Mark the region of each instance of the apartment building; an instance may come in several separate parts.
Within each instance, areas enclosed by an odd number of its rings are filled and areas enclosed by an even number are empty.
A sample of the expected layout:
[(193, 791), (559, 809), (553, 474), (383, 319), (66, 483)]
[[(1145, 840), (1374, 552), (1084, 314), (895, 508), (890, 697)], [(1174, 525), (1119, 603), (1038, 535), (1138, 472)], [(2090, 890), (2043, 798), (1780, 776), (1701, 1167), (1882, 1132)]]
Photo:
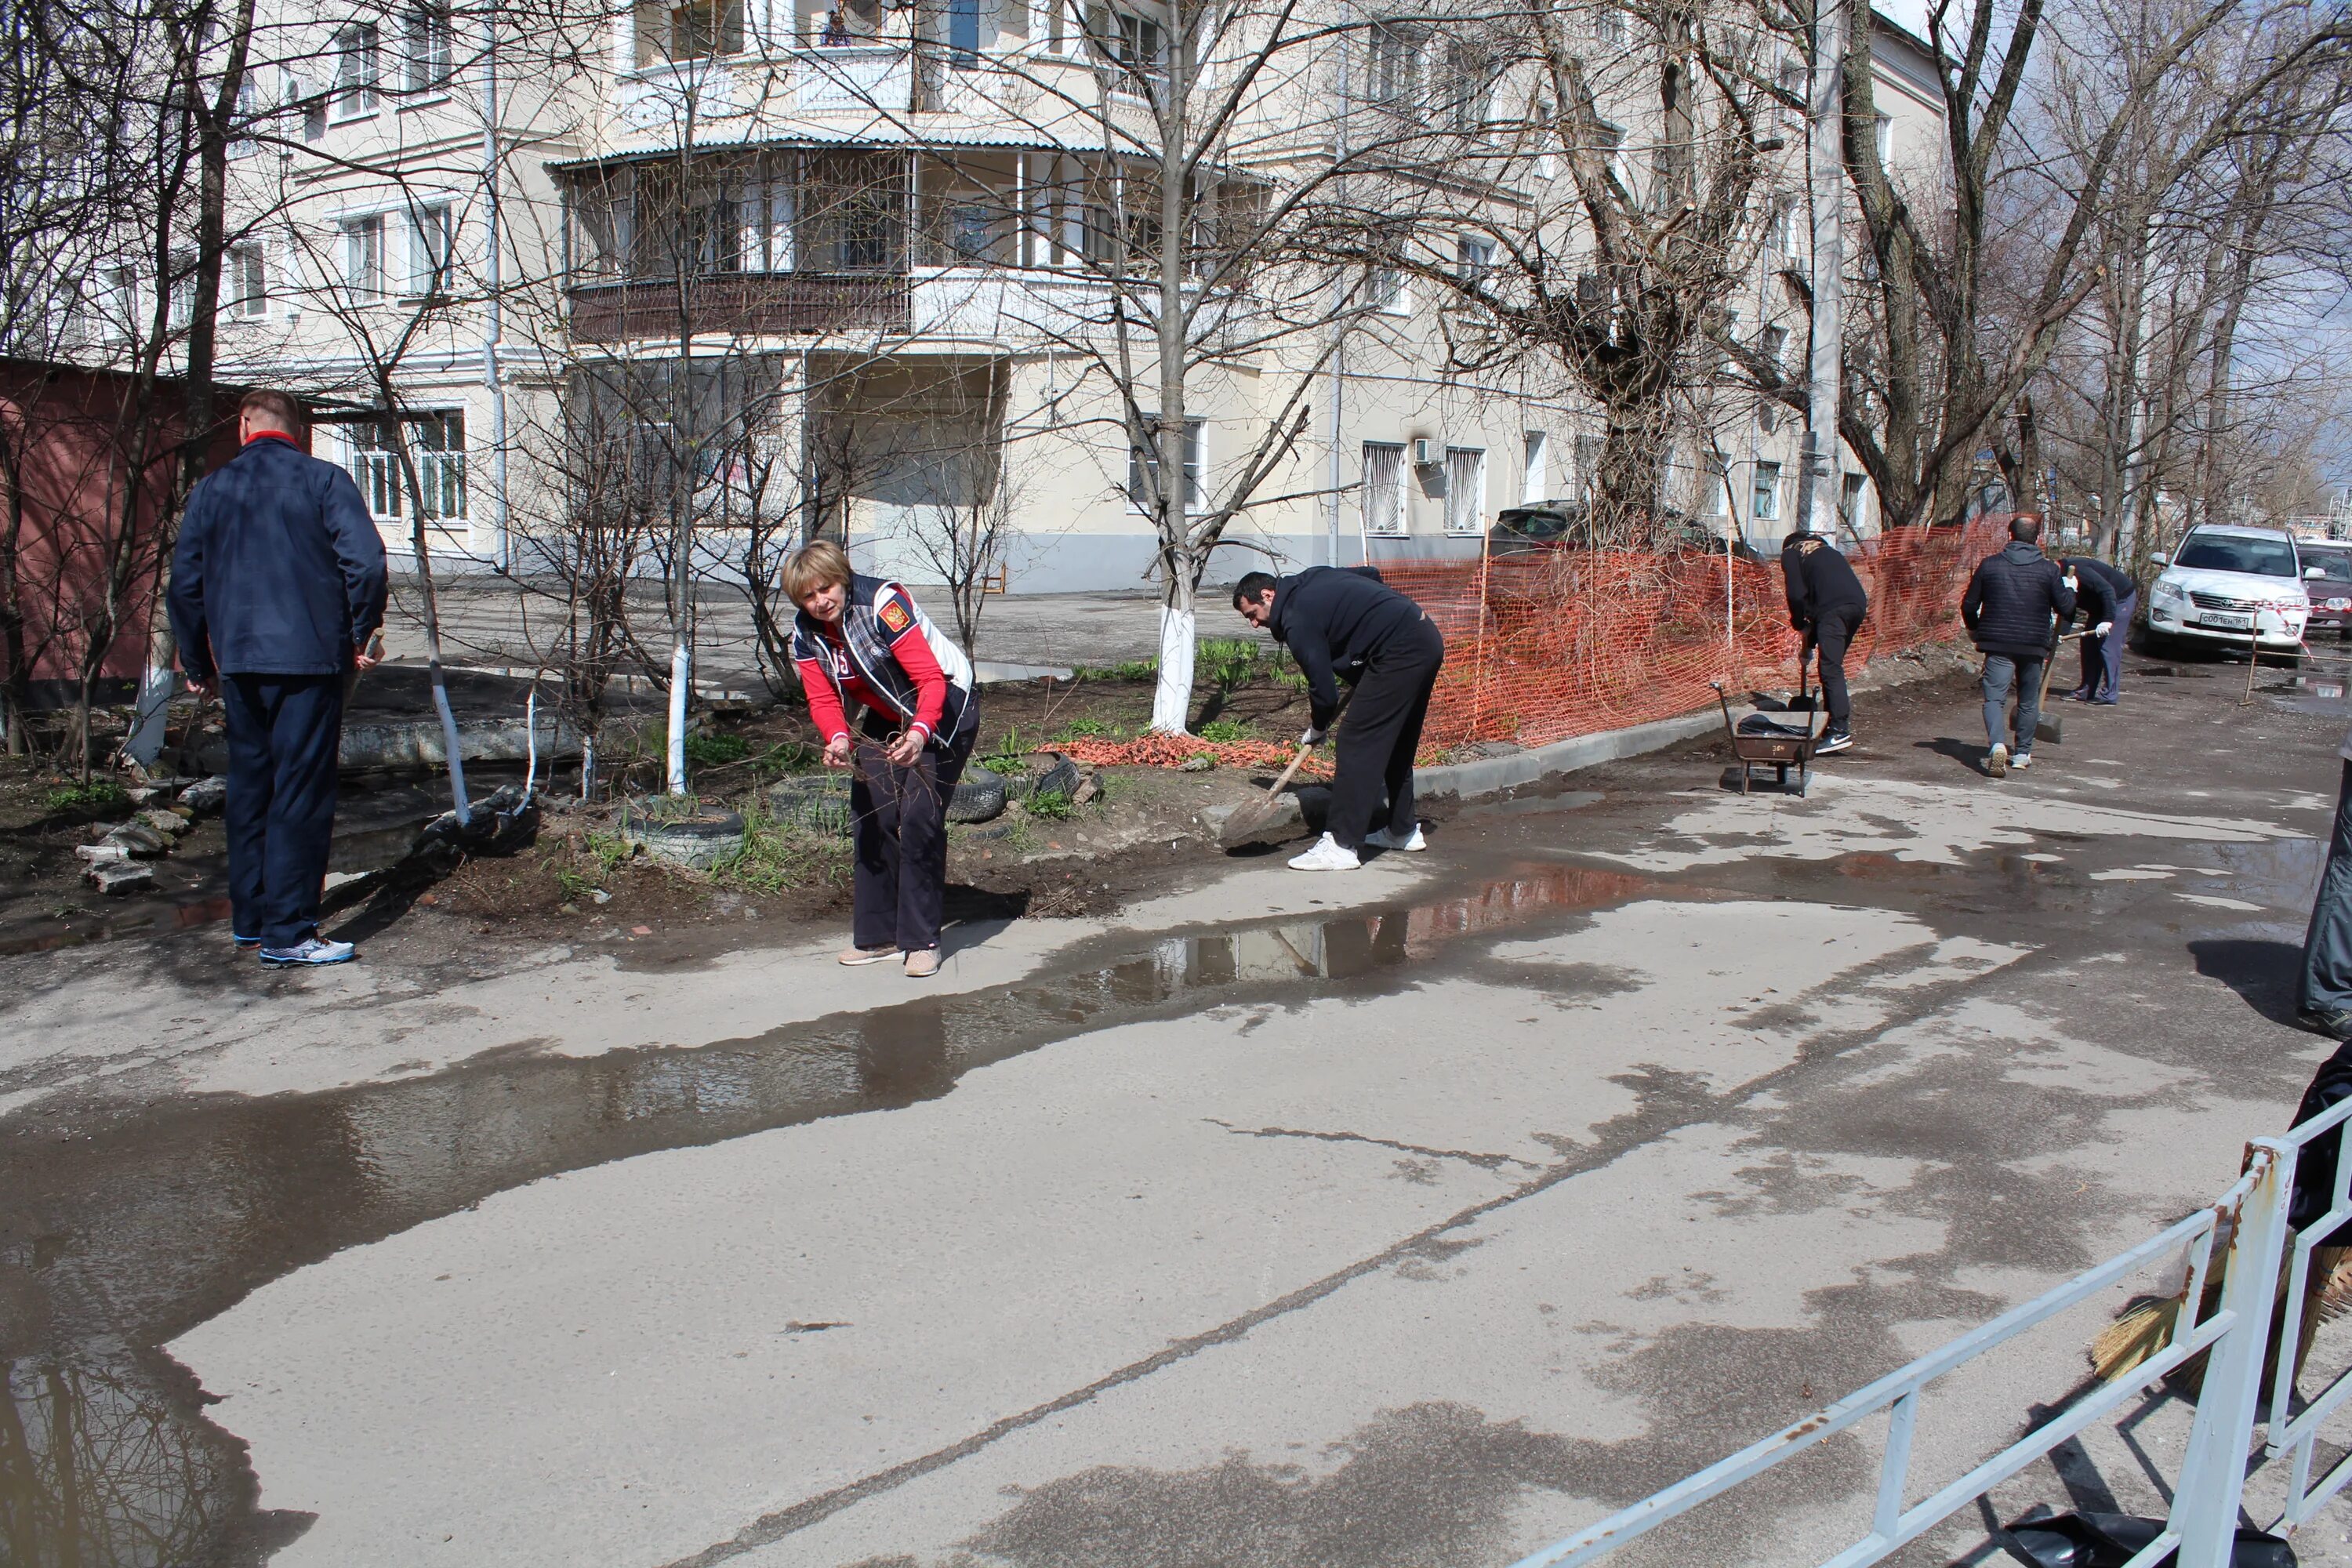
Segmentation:
[[(320, 432), (320, 451), (349, 465), (390, 538), (404, 546), (419, 510), (443, 563), (533, 569), (533, 541), (573, 524), (583, 501), (637, 496), (651, 571), (689, 517), (697, 570), (738, 571), (756, 531), (825, 530), (875, 570), (926, 582), (943, 569), (940, 536), (990, 514), (1011, 592), (1141, 587), (1158, 554), (1146, 493), (1158, 353), (1137, 260), (1159, 254), (1152, 61), (1166, 59), (1165, 15), (1142, 0), (686, 0), (539, 27), (461, 17), (436, 5), (327, 1), (328, 10), (279, 18), (255, 104), (277, 129), (234, 160), (241, 235), (224, 291), (223, 368), (237, 379), (289, 381), (350, 411)], [(1598, 411), (1538, 356), (1490, 372), (1449, 369), (1447, 289), (1380, 269), (1334, 283), (1325, 319), (1299, 315), (1301, 290), (1204, 275), (1181, 285), (1253, 301), (1196, 321), (1181, 445), (1187, 502), (1219, 507), (1276, 421), (1292, 435), (1288, 458), (1262, 477), (1208, 574), (1223, 581), (1250, 567), (1472, 552), (1500, 508), (1584, 492), (1601, 446)], [(1186, 195), (1186, 221), (1256, 220), (1303, 174), (1340, 156), (1366, 106), (1409, 109), (1459, 66), (1444, 27), (1387, 26), (1368, 11), (1360, 27), (1265, 66), (1243, 30), (1202, 66), (1204, 101), (1247, 64), (1267, 79)], [(1706, 392), (1667, 457), (1664, 503), (1764, 546), (1791, 525), (1800, 423), (1752, 396)], [(1804, 265), (1802, 130), (1792, 112), (1752, 264), (1729, 318), (1764, 351), (1802, 363), (1805, 320), (1781, 274)], [(1929, 178), (1942, 142), (1927, 47), (1882, 23), (1878, 92), (1888, 153)], [(1594, 61), (1628, 63), (1606, 104), (1633, 181), (1659, 113), (1623, 16), (1602, 6), (1580, 18)], [(1525, 122), (1529, 89), (1504, 79), (1479, 86), (1479, 113)], [(1849, 460), (1841, 509), (1858, 532), (1874, 528), (1869, 495)], [(1434, 233), (1467, 272), (1495, 266), (1489, 241)], [(404, 485), (383, 415), (391, 389), (418, 481)], [(1566, 177), (1535, 154), (1515, 165), (1519, 184)]]

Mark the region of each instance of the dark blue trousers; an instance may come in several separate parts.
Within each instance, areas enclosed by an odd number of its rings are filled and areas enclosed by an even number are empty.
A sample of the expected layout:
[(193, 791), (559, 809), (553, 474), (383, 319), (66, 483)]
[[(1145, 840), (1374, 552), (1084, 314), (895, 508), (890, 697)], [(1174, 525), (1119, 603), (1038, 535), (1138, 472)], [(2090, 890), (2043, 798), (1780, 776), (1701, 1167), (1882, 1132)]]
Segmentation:
[(2307, 931), (2297, 996), (2298, 1009), (2308, 1012), (2352, 1009), (2352, 760), (2343, 763), (2337, 805), (2326, 858)]
[(2105, 638), (2085, 633), (2080, 643), (2083, 676), (2081, 689), (2092, 696), (2118, 696), (2123, 657), (2130, 626), (2137, 608), (2137, 594), (2122, 599), (2116, 609), (2113, 629)]
[(291, 947), (316, 932), (337, 797), (339, 750), (344, 696), (342, 676), (245, 674), (221, 678), (229, 756), (225, 807), (233, 928), (237, 935), (258, 938), (266, 948)]

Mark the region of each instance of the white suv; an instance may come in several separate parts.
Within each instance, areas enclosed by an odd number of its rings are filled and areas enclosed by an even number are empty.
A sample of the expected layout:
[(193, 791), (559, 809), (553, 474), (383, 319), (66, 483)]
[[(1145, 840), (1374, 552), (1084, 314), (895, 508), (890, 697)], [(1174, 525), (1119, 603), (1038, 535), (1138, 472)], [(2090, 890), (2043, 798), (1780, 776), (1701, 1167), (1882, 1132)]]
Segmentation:
[(2303, 584), (2303, 570), (2293, 538), (2282, 530), (2253, 527), (2208, 525), (2192, 528), (2172, 557), (2156, 556), (2160, 571), (2150, 595), (2147, 632), (2151, 647), (2168, 643), (2243, 648), (2255, 640), (2265, 652), (2294, 652), (2300, 648), (2311, 605)]

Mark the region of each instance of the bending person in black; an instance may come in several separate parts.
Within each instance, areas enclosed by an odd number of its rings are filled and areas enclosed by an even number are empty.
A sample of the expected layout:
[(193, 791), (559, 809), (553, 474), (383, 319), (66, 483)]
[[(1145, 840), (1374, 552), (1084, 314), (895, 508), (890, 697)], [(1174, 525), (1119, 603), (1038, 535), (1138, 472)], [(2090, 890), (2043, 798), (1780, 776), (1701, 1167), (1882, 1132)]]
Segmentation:
[(2128, 574), (2095, 557), (2064, 557), (2061, 566), (2074, 574), (2078, 587), (2078, 605), (2088, 628), (2081, 640), (2082, 684), (2066, 695), (2075, 700), (2115, 706), (2119, 700), (2122, 659), (2129, 627), (2137, 606), (2137, 584)]
[(1302, 741), (1310, 745), (1321, 742), (1339, 710), (1339, 680), (1345, 679), (1355, 688), (1336, 747), (1336, 771), (1326, 832), (1316, 846), (1288, 863), (1300, 870), (1342, 870), (1360, 867), (1362, 846), (1416, 852), (1426, 847), (1415, 813), (1412, 779), (1413, 761), (1444, 654), (1443, 637), (1418, 605), (1384, 585), (1371, 568), (1316, 567), (1279, 579), (1260, 571), (1244, 575), (1234, 589), (1234, 605), (1253, 625), (1268, 630), (1288, 647), (1308, 679), (1311, 723)]
[(1785, 538), (1781, 556), (1786, 596), (1792, 628), (1803, 635), (1818, 653), (1820, 679), (1829, 720), (1815, 754), (1833, 753), (1852, 747), (1850, 698), (1843, 668), (1845, 655), (1867, 612), (1868, 595), (1851, 565), (1826, 536), (1799, 530)]

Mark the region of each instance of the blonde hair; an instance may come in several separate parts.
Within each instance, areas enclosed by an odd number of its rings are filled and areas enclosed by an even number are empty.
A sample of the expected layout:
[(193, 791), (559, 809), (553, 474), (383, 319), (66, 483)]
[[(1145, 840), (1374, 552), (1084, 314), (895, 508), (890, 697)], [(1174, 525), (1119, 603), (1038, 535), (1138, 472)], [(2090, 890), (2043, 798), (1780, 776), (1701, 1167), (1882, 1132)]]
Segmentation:
[(796, 605), (808, 594), (821, 587), (833, 584), (848, 585), (854, 574), (849, 558), (838, 543), (822, 540), (808, 544), (794, 553), (782, 568), (782, 582), (789, 599)]

